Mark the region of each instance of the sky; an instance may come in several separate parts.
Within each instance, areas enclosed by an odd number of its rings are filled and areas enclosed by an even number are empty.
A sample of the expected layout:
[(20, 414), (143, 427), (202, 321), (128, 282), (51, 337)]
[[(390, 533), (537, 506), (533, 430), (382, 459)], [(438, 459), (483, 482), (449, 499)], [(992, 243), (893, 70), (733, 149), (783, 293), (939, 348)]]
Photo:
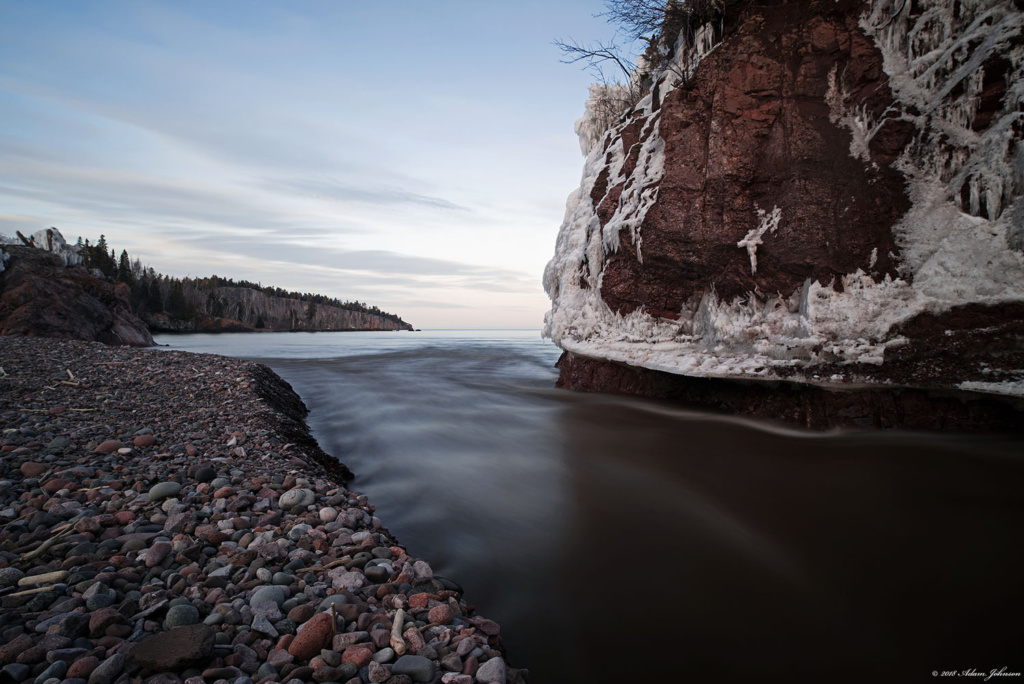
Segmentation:
[(540, 282), (570, 195), (579, 183), (584, 163), (572, 124), (582, 115), (591, 77), (577, 66), (563, 64), (553, 39), (609, 39), (614, 31), (600, 16), (602, 0), (488, 2), (229, 1), (0, 1), (0, 234), (11, 236), (56, 226), (69, 241), (105, 235), (109, 244), (167, 275), (228, 277), (370, 303), (421, 328), (540, 328), (549, 303)]

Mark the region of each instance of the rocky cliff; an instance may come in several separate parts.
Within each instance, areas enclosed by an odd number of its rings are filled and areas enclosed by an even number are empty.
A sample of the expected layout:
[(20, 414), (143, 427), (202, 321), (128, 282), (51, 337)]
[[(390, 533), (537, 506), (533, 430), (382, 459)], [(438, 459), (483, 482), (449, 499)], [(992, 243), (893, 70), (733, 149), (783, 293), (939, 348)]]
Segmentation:
[[(732, 3), (705, 25), (664, 35), (648, 94), (604, 131), (594, 101), (578, 126), (587, 159), (580, 189), (572, 194), (544, 284), (552, 300), (544, 331), (564, 350), (560, 384), (577, 389), (631, 392), (789, 420), (814, 427), (841, 424), (981, 429), (1020, 422), (1024, 382), (1024, 10), (1006, 0), (838, 0), (798, 0), (757, 4)], [(742, 381), (744, 390), (707, 379)]]
[(112, 283), (69, 261), (59, 247), (54, 249), (51, 244), (38, 247), (5, 245), (0, 250), (6, 256), (0, 258), (6, 267), (0, 273), (0, 335), (51, 337), (101, 342), (112, 345), (153, 346), (154, 342), (145, 324), (131, 312), (128, 287), (122, 283)]
[[(250, 287), (214, 285), (211, 278), (198, 281), (188, 281), (182, 288), (182, 311), (175, 315), (174, 307), (168, 306), (157, 312), (143, 312), (143, 318), (153, 330), (167, 332), (240, 332), (260, 330), (350, 331), (355, 330), (413, 330), (412, 326), (396, 316), (367, 309), (363, 306), (353, 309), (327, 303), (313, 304), (295, 297), (273, 295)], [(173, 296), (168, 285), (164, 301), (170, 301)]]

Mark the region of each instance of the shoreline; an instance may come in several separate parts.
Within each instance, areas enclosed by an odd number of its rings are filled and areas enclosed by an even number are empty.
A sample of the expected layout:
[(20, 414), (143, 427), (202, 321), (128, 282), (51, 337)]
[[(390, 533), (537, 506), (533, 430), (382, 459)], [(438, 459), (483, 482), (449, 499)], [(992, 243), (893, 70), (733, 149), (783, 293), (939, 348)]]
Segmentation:
[(315, 330), (295, 329), (271, 329), (267, 328), (251, 329), (222, 329), (200, 330), (173, 330), (149, 327), (150, 333), (154, 335), (168, 335), (172, 336), (205, 334), (218, 335), (275, 333), (350, 333), (373, 332), (422, 332), (418, 329), (411, 330), (399, 328), (389, 329), (374, 329), (370, 328), (348, 329), (319, 329)]
[(308, 410), (289, 384), (263, 364), (222, 356), (51, 339), (0, 337), (0, 410), (4, 431), (0, 441), (0, 675), (3, 681), (79, 680), (75, 684), (141, 681), (149, 683), (254, 682), (443, 682), (447, 684), (525, 681), (526, 672), (507, 666), (498, 624), (477, 615), (455, 582), (433, 574), (428, 562), (410, 556), (376, 516), (366, 496), (348, 491), (349, 469), (321, 449), (304, 422)]

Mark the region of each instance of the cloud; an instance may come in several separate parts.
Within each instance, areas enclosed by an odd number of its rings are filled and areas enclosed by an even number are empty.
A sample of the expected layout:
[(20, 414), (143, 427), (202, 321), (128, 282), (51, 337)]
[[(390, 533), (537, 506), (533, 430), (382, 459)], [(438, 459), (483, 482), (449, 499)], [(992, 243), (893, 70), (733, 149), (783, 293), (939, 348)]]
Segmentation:
[(85, 213), (104, 223), (117, 222), (138, 227), (162, 222), (174, 224), (176, 230), (231, 233), (259, 231), (270, 233), (298, 231), (307, 235), (337, 234), (361, 231), (360, 227), (352, 223), (281, 210), (263, 203), (258, 195), (228, 185), (217, 187), (193, 185), (171, 180), (55, 164), (6, 164), (0, 161), (0, 196), (32, 200), (76, 213)]
[(437, 287), (466, 287), (494, 292), (518, 292), (536, 289), (535, 277), (523, 272), (462, 263), (443, 259), (414, 256), (386, 250), (347, 250), (324, 245), (296, 244), (288, 242), (286, 237), (262, 236), (257, 239), (233, 236), (192, 233), (179, 238), (206, 251), (219, 251), (263, 261), (297, 265), (307, 268), (316, 267), (344, 272), (374, 283), (374, 287), (391, 286), (414, 289), (427, 285)]
[(0, 214), (0, 233), (9, 237), (15, 237), (17, 230), (27, 235), (38, 230), (43, 229), (42, 222), (38, 217), (24, 215), (8, 214)]
[(341, 202), (355, 202), (378, 205), (413, 205), (444, 210), (469, 211), (467, 207), (462, 206), (441, 198), (424, 195), (396, 188), (375, 189), (373, 190), (346, 185), (334, 180), (321, 181), (308, 179), (268, 181), (263, 186), (278, 191), (291, 191), (301, 195)]

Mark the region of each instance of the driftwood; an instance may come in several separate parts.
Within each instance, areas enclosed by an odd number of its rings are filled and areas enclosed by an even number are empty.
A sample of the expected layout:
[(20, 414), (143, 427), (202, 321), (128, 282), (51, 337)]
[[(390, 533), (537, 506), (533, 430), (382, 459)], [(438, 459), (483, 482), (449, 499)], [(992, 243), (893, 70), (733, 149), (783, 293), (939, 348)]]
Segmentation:
[(402, 636), (402, 629), (404, 625), (404, 618), (405, 616), (403, 608), (398, 608), (395, 614), (390, 637), (390, 645), (399, 656), (404, 655), (407, 649)]
[(49, 549), (57, 544), (63, 537), (69, 535), (73, 530), (73, 526), (69, 526), (53, 536), (44, 541), (40, 546), (33, 551), (28, 552), (24, 554), (19, 558), (19, 562), (27, 561), (46, 553)]

